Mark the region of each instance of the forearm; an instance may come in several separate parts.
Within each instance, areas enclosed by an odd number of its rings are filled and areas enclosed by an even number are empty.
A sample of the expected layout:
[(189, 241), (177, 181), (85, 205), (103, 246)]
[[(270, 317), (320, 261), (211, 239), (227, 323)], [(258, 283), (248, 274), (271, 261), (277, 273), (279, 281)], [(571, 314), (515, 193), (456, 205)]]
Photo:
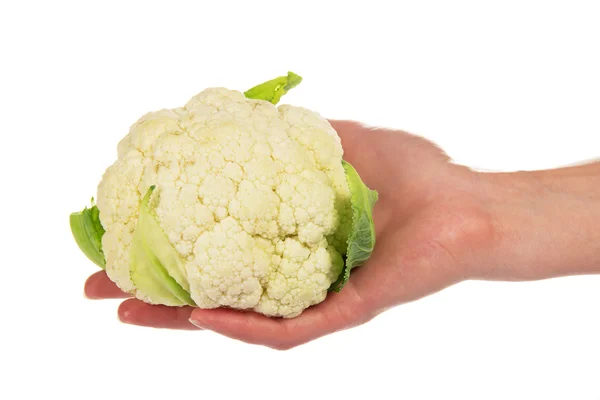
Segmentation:
[(495, 234), (480, 272), (482, 278), (509, 280), (540, 279), (568, 275), (600, 273), (600, 163), (592, 163), (584, 165), (544, 171), (491, 174), (482, 174), (481, 195), (489, 211)]

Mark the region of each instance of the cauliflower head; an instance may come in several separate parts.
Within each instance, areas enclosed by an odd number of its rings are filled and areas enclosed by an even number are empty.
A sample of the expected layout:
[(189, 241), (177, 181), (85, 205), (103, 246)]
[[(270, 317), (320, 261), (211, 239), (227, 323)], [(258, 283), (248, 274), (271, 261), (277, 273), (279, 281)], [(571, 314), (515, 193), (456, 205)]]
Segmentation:
[(342, 161), (343, 151), (340, 138), (328, 121), (315, 112), (299, 107), (272, 104), (302, 79), (292, 73), (258, 86), (245, 93), (223, 88), (209, 88), (194, 96), (182, 107), (151, 112), (141, 117), (118, 145), (118, 159), (105, 172), (98, 187), (97, 206), (77, 214), (80, 221), (87, 212), (87, 230), (96, 263), (100, 260), (108, 276), (123, 290), (148, 303), (175, 306), (189, 305), (205, 308), (227, 307), (252, 310), (269, 316), (290, 318), (299, 315), (306, 308), (323, 301), (336, 282), (339, 289), (348, 278), (347, 256), (349, 242), (357, 216), (353, 204), (354, 193), (373, 196), (368, 212), (372, 229), (371, 209), (376, 200), (376, 192), (366, 189), (353, 191), (348, 174), (356, 171)]

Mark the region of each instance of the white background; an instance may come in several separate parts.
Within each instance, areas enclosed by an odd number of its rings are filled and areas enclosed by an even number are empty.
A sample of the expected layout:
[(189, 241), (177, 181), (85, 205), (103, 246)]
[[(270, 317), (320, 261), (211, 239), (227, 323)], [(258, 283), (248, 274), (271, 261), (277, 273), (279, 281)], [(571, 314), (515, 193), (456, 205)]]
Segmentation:
[(413, 131), (437, 142), (458, 162), (483, 169), (504, 170), (549, 168), (600, 156), (600, 13), (593, 1), (404, 2), (313, 2), (213, 1), (126, 2), (40, 1), (1, 2), (0, 9), (0, 221), (2, 260), (0, 355), (2, 399), (40, 398), (115, 399), (215, 398), (278, 399), (335, 398), (470, 399), (600, 399), (600, 276), (577, 277), (528, 283), (466, 282), (420, 301), (397, 308), (361, 327), (333, 335), (284, 353), (244, 344), (207, 332), (172, 332), (126, 326), (116, 320), (117, 301), (94, 302), (82, 298), (83, 281), (97, 269), (78, 251), (68, 228), (68, 214), (87, 205), (105, 168), (115, 160), (117, 143), (135, 120), (147, 111), (180, 105), (207, 86), (223, 86), (242, 90), (291, 70), (303, 76), (305, 81), (283, 101), (313, 109), (330, 118), (346, 118)]

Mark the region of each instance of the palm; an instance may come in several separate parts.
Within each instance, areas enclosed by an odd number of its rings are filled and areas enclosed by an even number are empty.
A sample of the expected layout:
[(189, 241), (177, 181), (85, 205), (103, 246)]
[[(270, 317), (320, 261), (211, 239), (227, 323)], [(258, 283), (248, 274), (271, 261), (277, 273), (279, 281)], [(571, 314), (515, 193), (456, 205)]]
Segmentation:
[(483, 206), (471, 192), (471, 181), (477, 176), (468, 169), (451, 163), (449, 157), (434, 144), (422, 138), (398, 131), (379, 129), (370, 130), (354, 123), (344, 122), (333, 122), (342, 137), (345, 150), (345, 158), (355, 166), (368, 186), (378, 190), (380, 197), (374, 215), (377, 234), (376, 250), (366, 266), (355, 271), (351, 280), (353, 288), (359, 293), (367, 308), (372, 311), (371, 316), (388, 307), (427, 295), (468, 277), (469, 266), (466, 261), (468, 250), (490, 239), (490, 222)]
[[(307, 310), (298, 318), (286, 320), (269, 318), (258, 314), (224, 309), (206, 310), (187, 308), (182, 309), (148, 305), (133, 299), (124, 301), (118, 311), (123, 321), (135, 324), (164, 328), (197, 329), (187, 320), (191, 317), (199, 325), (237, 339), (281, 349), (289, 348), (335, 331), (366, 322), (387, 308), (422, 297), (464, 279), (468, 266), (462, 261), (470, 245), (477, 241), (486, 240), (488, 223), (483, 209), (468, 192), (472, 174), (464, 168), (450, 163), (448, 157), (433, 144), (423, 139), (402, 132), (367, 128), (352, 122), (333, 121), (332, 125), (340, 133), (345, 151), (345, 159), (354, 165), (366, 184), (379, 192), (379, 200), (374, 211), (377, 240), (375, 251), (366, 265), (355, 270), (349, 282), (340, 293), (333, 293), (322, 303)], [(92, 275), (86, 284), (86, 292), (89, 297), (102, 298), (124, 296), (102, 273)]]

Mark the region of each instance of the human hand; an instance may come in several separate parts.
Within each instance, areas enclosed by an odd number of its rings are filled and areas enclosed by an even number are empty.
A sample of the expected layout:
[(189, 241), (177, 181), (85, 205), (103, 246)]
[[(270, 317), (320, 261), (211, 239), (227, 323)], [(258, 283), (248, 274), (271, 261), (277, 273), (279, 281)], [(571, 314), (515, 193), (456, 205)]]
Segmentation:
[[(534, 214), (531, 210), (553, 211), (543, 205), (556, 198), (547, 195), (545, 200), (539, 197), (543, 187), (536, 176), (519, 174), (482, 174), (451, 162), (446, 154), (428, 140), (398, 131), (368, 128), (354, 122), (331, 121), (342, 140), (346, 159), (355, 167), (366, 184), (379, 192), (379, 200), (373, 210), (378, 244), (366, 265), (354, 270), (349, 282), (340, 293), (330, 293), (325, 301), (304, 311), (299, 317), (292, 319), (274, 319), (256, 313), (227, 309), (175, 308), (149, 305), (135, 299), (127, 299), (119, 306), (119, 317), (124, 322), (137, 325), (176, 329), (208, 329), (233, 338), (278, 349), (288, 349), (336, 331), (363, 324), (391, 307), (421, 298), (466, 279), (500, 279), (509, 280), (536, 279), (569, 273), (558, 268), (561, 264), (555, 260), (556, 268), (545, 268), (539, 253), (544, 249), (528, 250), (532, 241), (527, 236), (530, 230), (543, 229), (549, 213)], [(101, 271), (91, 276), (84, 287), (89, 298), (127, 298)], [(549, 239), (546, 244), (551, 247), (556, 244)], [(519, 269), (524, 262), (528, 262), (527, 267)]]

